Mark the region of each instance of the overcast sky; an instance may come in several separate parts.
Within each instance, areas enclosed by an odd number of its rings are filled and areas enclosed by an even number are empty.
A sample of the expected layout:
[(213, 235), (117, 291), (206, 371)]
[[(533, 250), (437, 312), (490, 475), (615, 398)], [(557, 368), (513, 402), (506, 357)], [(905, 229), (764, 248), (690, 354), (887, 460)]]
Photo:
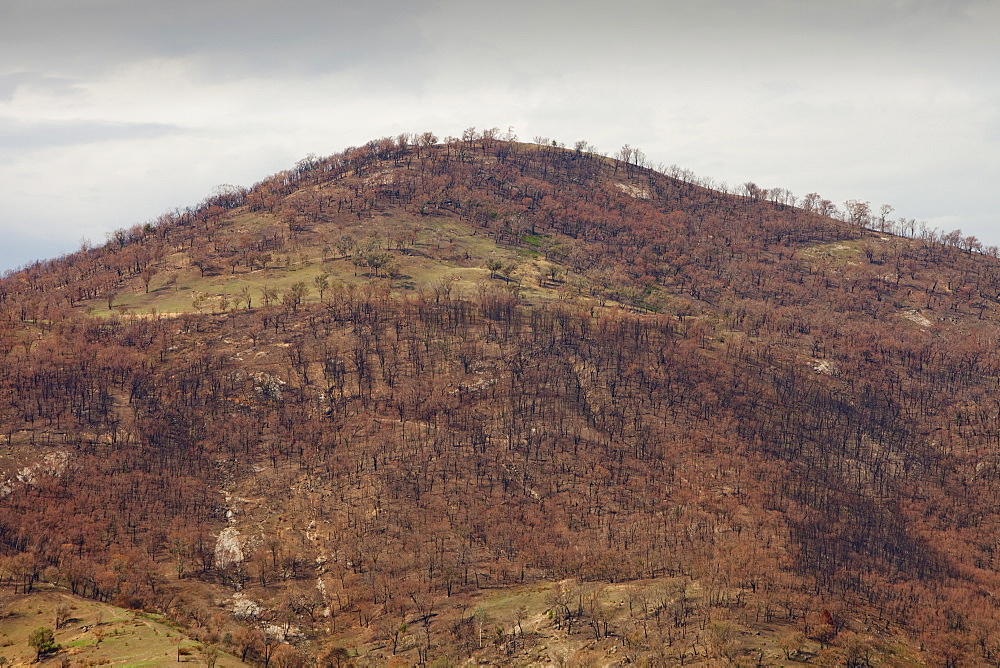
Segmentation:
[(220, 184), (250, 185), (312, 153), (325, 155), (384, 136), (431, 130), (440, 136), (459, 135), (466, 127), (512, 129), (525, 141), (541, 135), (570, 144), (580, 138), (611, 154), (627, 143), (643, 149), (651, 163), (675, 164), (717, 181), (787, 188), (799, 196), (815, 191), (839, 204), (851, 198), (895, 206), (894, 216), (912, 217), (943, 229), (958, 228), (1000, 246), (1000, 222), (993, 204), (1000, 191), (1000, 0), (540, 0), (499, 3), (476, 0), (284, 0), (0, 0), (0, 270), (78, 249), (82, 238), (102, 244), (108, 231), (153, 219), (165, 211), (196, 204)]

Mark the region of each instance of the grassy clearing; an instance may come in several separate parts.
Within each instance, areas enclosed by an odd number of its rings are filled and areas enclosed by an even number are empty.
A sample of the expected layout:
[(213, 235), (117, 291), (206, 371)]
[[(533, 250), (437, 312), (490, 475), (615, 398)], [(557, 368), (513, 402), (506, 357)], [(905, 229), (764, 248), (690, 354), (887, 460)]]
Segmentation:
[[(151, 616), (71, 595), (63, 590), (48, 588), (26, 595), (14, 595), (6, 591), (0, 597), (0, 655), (13, 665), (27, 665), (35, 659), (35, 650), (29, 646), (28, 639), (33, 630), (43, 626), (54, 629), (55, 640), (61, 649), (48, 655), (38, 666), (59, 665), (65, 659), (72, 665), (157, 666), (176, 663), (180, 652), (182, 660), (201, 665), (200, 644)], [(217, 665), (230, 667), (247, 665), (229, 655), (220, 653)], [(68, 607), (68, 618), (59, 628), (55, 628), (56, 612), (59, 605)]]
[(824, 260), (835, 266), (841, 265), (856, 264), (864, 259), (864, 254), (858, 246), (859, 242), (852, 240), (846, 240), (829, 243), (815, 245), (801, 250), (799, 254), (803, 259), (812, 260)]
[[(842, 650), (824, 650), (819, 643), (800, 635), (800, 623), (764, 622), (750, 614), (706, 618), (704, 605), (707, 594), (698, 582), (685, 578), (663, 578), (627, 583), (552, 581), (455, 597), (436, 609), (438, 626), (455, 624), (460, 617), (469, 620), (472, 626), (472, 653), (479, 665), (542, 666), (564, 665), (615, 666), (645, 661), (630, 644), (642, 645), (645, 639), (672, 637), (660, 659), (664, 665), (680, 665), (682, 653), (684, 665), (711, 666), (720, 665), (720, 651), (727, 651), (735, 665), (840, 665)], [(410, 665), (424, 636), (421, 625), (413, 622), (399, 636), (397, 656), (393, 656), (384, 637), (366, 642), (359, 634), (345, 633), (338, 640), (357, 651), (361, 665)], [(918, 665), (908, 660), (902, 646), (873, 645), (874, 654), (886, 660), (882, 665), (907, 666)], [(458, 661), (464, 650), (437, 646), (437, 658)], [(558, 609), (583, 610), (571, 624), (558, 623)], [(686, 609), (682, 622), (677, 626), (672, 615), (681, 600)], [(665, 612), (658, 616), (652, 612), (658, 609)]]
[[(330, 283), (359, 286), (369, 284), (384, 286), (398, 294), (416, 291), (441, 282), (447, 282), (456, 296), (474, 296), (484, 282), (498, 287), (516, 284), (528, 302), (559, 298), (564, 281), (540, 281), (550, 263), (537, 250), (500, 247), (487, 235), (454, 218), (402, 216), (376, 217), (349, 227), (328, 226), (312, 233), (309, 239), (296, 241), (279, 253), (275, 253), (267, 268), (250, 270), (245, 266), (217, 266), (204, 273), (192, 264), (187, 250), (177, 251), (166, 257), (147, 286), (137, 277), (115, 295), (110, 310), (107, 298), (95, 299), (79, 307), (99, 316), (117, 313), (151, 313), (220, 312), (224, 309), (245, 308), (247, 294), (254, 308), (263, 305), (263, 289), (269, 288), (284, 296), (295, 283), (303, 282), (309, 290), (305, 302), (316, 302), (321, 298), (315, 280), (326, 273)], [(375, 276), (369, 268), (356, 266), (335, 247), (335, 240), (348, 233), (355, 239), (377, 239), (382, 248), (388, 248), (399, 269), (394, 277)], [(225, 224), (226, 233), (242, 233), (275, 226), (277, 222), (270, 217), (245, 213), (237, 215)], [(411, 246), (403, 250), (388, 240), (397, 228), (419, 229)], [(491, 277), (487, 264), (499, 261), (507, 270), (506, 276)]]

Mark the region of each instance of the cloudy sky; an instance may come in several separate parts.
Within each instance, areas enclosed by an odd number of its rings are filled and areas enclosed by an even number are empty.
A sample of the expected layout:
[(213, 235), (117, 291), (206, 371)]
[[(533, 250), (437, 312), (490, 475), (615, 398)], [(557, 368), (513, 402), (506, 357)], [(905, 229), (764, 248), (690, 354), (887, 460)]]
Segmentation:
[(992, 244), (1000, 244), (1000, 220), (993, 206), (1000, 189), (1000, 39), (1000, 0), (515, 0), (504, 3), (475, 0), (0, 0), (0, 270), (77, 249), (84, 238), (102, 244), (108, 231), (153, 219), (164, 211), (196, 204), (220, 184), (250, 185), (312, 153), (324, 155), (383, 136), (430, 130), (443, 137), (472, 126), (512, 128), (525, 141), (541, 135), (570, 144), (580, 138), (611, 154), (626, 143), (642, 148), (652, 164), (677, 165), (718, 181), (787, 188), (799, 196), (814, 191), (838, 203), (851, 198), (895, 206), (894, 216), (912, 217), (948, 231), (957, 227)]

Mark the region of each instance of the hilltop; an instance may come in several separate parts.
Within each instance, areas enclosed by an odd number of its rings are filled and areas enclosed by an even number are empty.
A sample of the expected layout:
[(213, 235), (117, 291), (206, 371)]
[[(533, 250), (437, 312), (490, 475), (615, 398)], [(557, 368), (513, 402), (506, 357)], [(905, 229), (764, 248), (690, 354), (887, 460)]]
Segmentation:
[(325, 657), (323, 665), (491, 662), (497, 665), (847, 662), (892, 665), (991, 663), (998, 657), (995, 546), (1000, 458), (996, 404), (1000, 261), (974, 238), (928, 231), (857, 201), (843, 205), (747, 183), (732, 191), (677, 170), (656, 171), (630, 146), (609, 157), (580, 142), (573, 148), (473, 131), (441, 143), (430, 133), (379, 140), (324, 158), (310, 158), (249, 188), (221, 188), (200, 205), (115, 234), (106, 244), (13, 272), (0, 281), (0, 382), (3, 581), (27, 590), (40, 579), (89, 598), (163, 613), (196, 638), (258, 663)]

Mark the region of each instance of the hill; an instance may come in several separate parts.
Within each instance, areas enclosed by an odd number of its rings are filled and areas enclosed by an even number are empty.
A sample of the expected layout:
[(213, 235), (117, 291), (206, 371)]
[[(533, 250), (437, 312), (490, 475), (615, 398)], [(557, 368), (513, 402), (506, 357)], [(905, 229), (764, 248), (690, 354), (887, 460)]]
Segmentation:
[(326, 158), (311, 158), (248, 189), (222, 188), (200, 205), (115, 234), (106, 245), (15, 271), (0, 282), (0, 410), (6, 443), (0, 512), (3, 582), (26, 591), (42, 579), (96, 600), (164, 613), (194, 636), (252, 661), (358, 663), (622, 664), (847, 662), (851, 665), (986, 664), (997, 661), (996, 552), (998, 459), (997, 350), (1000, 262), (974, 238), (931, 232), (850, 201), (841, 212), (814, 193), (803, 198), (747, 184), (730, 193), (678, 171), (658, 173), (628, 146), (611, 159), (585, 145), (526, 144), (472, 131), (442, 143), (430, 134), (379, 140)]

